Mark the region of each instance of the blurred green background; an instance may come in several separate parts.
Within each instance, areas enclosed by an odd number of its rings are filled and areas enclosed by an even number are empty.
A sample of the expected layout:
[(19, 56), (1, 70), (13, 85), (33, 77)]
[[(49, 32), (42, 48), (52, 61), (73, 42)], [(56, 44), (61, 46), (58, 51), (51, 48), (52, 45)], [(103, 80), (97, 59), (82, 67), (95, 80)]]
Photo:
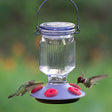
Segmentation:
[[(68, 82), (76, 83), (76, 79), (81, 74), (79, 73), (84, 72), (88, 78), (89, 77), (94, 75), (105, 74), (109, 74), (109, 77), (99, 82), (99, 84), (93, 88), (87, 89), (82, 85), (80, 85), (85, 92), (86, 92), (86, 96), (82, 98), (76, 103), (58, 105), (48, 104), (43, 104), (38, 102), (29, 95), (31, 93), (28, 93), (22, 97), (21, 96), (12, 98), (13, 99), (8, 99), (8, 95), (16, 91), (17, 88), (24, 82), (28, 80), (34, 79), (38, 81), (43, 81), (47, 84), (47, 76), (40, 72), (38, 63), (39, 53), (39, 43), (41, 36), (34, 36), (34, 31), (36, 27), (37, 20), (36, 15), (37, 17), (37, 11), (39, 7), (43, 0), (0, 0), (0, 112), (37, 112), (35, 111), (42, 112), (86, 112), (111, 112), (112, 110), (112, 59), (111, 60), (112, 54), (112, 0), (74, 0), (77, 5), (78, 5), (79, 9), (79, 21), (80, 25), (81, 33), (77, 35), (75, 35), (77, 43), (77, 64), (76, 68), (68, 76)], [(76, 23), (76, 11), (72, 4), (71, 4), (69, 0), (49, 0), (42, 8), (40, 12), (39, 19), (39, 23), (51, 21), (66, 21)]]

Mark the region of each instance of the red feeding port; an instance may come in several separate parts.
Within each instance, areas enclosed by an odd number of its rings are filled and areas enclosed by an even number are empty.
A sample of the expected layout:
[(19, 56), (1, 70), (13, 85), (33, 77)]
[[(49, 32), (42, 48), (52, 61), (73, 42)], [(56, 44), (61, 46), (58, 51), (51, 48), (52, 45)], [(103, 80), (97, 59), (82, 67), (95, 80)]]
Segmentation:
[(38, 91), (44, 87), (41, 85), (39, 86), (36, 88), (35, 88), (30, 92), (33, 93), (34, 93)]
[(81, 90), (81, 88), (77, 85), (73, 83), (69, 83), (70, 85), (77, 88)]
[(76, 95), (81, 95), (81, 92), (79, 91), (80, 90), (74, 87), (70, 87), (69, 86), (68, 91)]
[(56, 89), (52, 88), (48, 89), (47, 89), (44, 94), (46, 97), (52, 97), (57, 95), (58, 93), (58, 91)]

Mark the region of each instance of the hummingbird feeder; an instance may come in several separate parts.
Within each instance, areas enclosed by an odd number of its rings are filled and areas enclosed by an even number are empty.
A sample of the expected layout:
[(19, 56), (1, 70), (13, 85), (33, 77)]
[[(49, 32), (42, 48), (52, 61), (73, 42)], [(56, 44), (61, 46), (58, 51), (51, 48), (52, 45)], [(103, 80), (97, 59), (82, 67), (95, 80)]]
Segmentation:
[(75, 49), (76, 45), (76, 41), (74, 38), (74, 34), (79, 34), (80, 32), (79, 26), (79, 22), (78, 9), (75, 3), (71, 0), (70, 0), (73, 5), (75, 6), (77, 13), (77, 25), (73, 24), (75, 23), (65, 22), (47, 22), (40, 24), (40, 26), (39, 27), (38, 22), (39, 12), (41, 8), (47, 1), (48, 0), (45, 0), (40, 6), (37, 15), (37, 25), (35, 33), (37, 34), (40, 33), (41, 35), (41, 39), (39, 49), (39, 64), (40, 70), (48, 76), (48, 82), (44, 87), (42, 86), (38, 87), (31, 91), (31, 96), (35, 98), (37, 101), (45, 103), (56, 104), (61, 104), (75, 102), (85, 95), (85, 94), (78, 85), (72, 83), (68, 83), (67, 80), (67, 76), (75, 67), (75, 60), (76, 54)]

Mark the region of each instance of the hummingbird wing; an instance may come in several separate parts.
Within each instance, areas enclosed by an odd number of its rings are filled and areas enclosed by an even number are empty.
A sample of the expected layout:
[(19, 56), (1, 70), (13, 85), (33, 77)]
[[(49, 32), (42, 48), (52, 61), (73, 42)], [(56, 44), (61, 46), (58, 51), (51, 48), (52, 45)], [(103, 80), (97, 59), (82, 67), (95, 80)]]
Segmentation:
[(11, 97), (22, 95), (24, 92), (25, 94), (25, 86), (23, 85), (21, 85), (15, 93), (8, 96), (8, 98), (13, 98)]
[(85, 75), (82, 71), (81, 75), (84, 79)]
[(105, 74), (104, 75), (100, 75), (91, 77), (89, 79), (90, 83), (94, 83), (107, 77), (109, 75)]

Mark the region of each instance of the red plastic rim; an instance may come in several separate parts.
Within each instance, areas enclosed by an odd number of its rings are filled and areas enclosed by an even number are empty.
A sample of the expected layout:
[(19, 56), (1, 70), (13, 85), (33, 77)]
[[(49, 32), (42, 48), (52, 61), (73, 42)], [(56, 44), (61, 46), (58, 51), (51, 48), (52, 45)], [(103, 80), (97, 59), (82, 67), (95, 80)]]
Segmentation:
[(52, 88), (48, 89), (47, 89), (44, 94), (46, 97), (52, 97), (57, 95), (58, 93), (58, 91), (56, 89)]
[(69, 87), (68, 90), (70, 92), (73, 94), (77, 95), (81, 95), (81, 92), (79, 91), (80, 90), (74, 87)]
[(36, 88), (35, 88), (30, 92), (33, 93), (34, 93), (38, 91), (44, 87), (41, 85), (39, 86)]
[(75, 87), (81, 90), (81, 88), (77, 85), (73, 83), (69, 83), (71, 87), (72, 86)]

